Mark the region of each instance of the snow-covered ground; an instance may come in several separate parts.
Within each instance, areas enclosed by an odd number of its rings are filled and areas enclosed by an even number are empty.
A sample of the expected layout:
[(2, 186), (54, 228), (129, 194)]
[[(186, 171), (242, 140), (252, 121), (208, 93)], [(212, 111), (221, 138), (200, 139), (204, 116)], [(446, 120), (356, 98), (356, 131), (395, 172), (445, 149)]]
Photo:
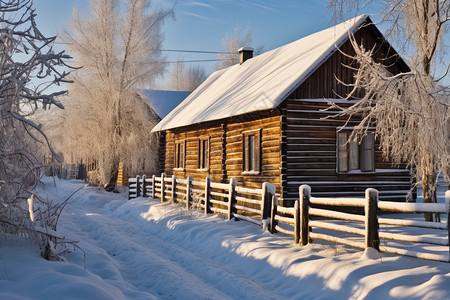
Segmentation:
[[(70, 240), (79, 240), (78, 244), (86, 254), (77, 249), (65, 255), (67, 262), (50, 262), (40, 258), (39, 251), (31, 247), (29, 243), (16, 237), (0, 236), (0, 299), (331, 299), (450, 299), (450, 264), (377, 253), (361, 251), (343, 246), (320, 243), (312, 244), (302, 248), (293, 244), (293, 238), (279, 233), (273, 236), (254, 225), (246, 222), (227, 221), (217, 215), (207, 215), (185, 210), (179, 206), (142, 198), (127, 201), (126, 194), (112, 194), (93, 187), (85, 187), (72, 197), (61, 217), (58, 231)], [(44, 178), (45, 186), (40, 187), (40, 194), (56, 201), (60, 201), (85, 184), (80, 181), (56, 181), (56, 186), (51, 178)]]

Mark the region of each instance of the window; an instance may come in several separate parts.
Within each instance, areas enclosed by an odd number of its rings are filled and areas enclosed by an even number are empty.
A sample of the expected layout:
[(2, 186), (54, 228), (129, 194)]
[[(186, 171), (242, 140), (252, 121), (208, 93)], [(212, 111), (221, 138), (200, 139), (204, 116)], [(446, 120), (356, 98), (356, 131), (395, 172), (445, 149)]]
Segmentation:
[(374, 138), (374, 134), (372, 133), (368, 133), (363, 139), (360, 147), (361, 151), (360, 160), (360, 167), (361, 171), (366, 172), (372, 172), (375, 170), (374, 161), (374, 147), (375, 149), (374, 142), (375, 144)]
[(261, 166), (260, 157), (261, 157), (260, 152), (260, 130), (253, 131), (245, 132), (244, 131), (243, 138), (244, 147), (243, 151), (244, 165), (243, 172), (260, 172), (260, 164)]
[(368, 133), (362, 140), (358, 145), (358, 141), (347, 141), (351, 133), (344, 131), (339, 131), (337, 134), (337, 146), (338, 166), (337, 170), (342, 173), (351, 171), (355, 170), (359, 170), (363, 172), (374, 172), (375, 168), (374, 163), (374, 133)]
[(199, 169), (208, 169), (209, 167), (209, 138), (200, 138), (199, 141), (199, 152), (198, 163)]
[(184, 169), (185, 167), (185, 141), (179, 141), (175, 142), (175, 168)]

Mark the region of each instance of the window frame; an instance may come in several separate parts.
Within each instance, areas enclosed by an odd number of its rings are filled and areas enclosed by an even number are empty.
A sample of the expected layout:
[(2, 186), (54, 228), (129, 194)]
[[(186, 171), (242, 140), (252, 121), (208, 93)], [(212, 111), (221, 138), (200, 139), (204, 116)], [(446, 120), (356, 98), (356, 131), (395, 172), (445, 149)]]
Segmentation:
[(375, 142), (374, 131), (370, 130), (360, 141), (347, 141), (351, 134), (352, 128), (344, 127), (346, 128), (338, 128), (336, 132), (336, 172), (339, 174), (364, 173), (376, 173), (375, 164)]
[(205, 170), (205, 171), (209, 170), (210, 164), (210, 137), (200, 137), (198, 140), (198, 169), (201, 170)]
[(255, 130), (251, 130), (242, 132), (243, 140), (243, 145), (242, 154), (243, 152), (242, 174), (247, 175), (261, 175), (261, 170), (262, 164), (261, 159), (262, 155), (261, 151), (262, 147), (261, 142), (261, 129), (257, 129)]
[(174, 169), (179, 170), (183, 170), (185, 169), (186, 159), (186, 141), (184, 140), (177, 140), (179, 141), (175, 141), (174, 158)]

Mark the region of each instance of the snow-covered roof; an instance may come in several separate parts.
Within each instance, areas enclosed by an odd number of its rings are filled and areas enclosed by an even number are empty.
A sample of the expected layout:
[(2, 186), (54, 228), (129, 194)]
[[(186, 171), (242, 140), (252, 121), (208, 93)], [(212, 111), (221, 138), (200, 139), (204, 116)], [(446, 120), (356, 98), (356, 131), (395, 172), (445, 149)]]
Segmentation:
[(215, 72), (210, 76), (179, 105), (173, 110), (159, 123), (151, 131), (160, 131), (208, 121), (217, 120), (252, 112), (276, 108), (280, 104), (303, 82), (339, 47), (349, 39), (349, 33), (355, 33), (368, 17), (362, 15), (335, 26), (313, 34), (245, 61), (242, 65), (235, 65)]
[(142, 95), (145, 98), (146, 102), (162, 120), (165, 117), (187, 97), (188, 97), (191, 92), (189, 91), (183, 91), (161, 90), (153, 90), (148, 89), (140, 91)]

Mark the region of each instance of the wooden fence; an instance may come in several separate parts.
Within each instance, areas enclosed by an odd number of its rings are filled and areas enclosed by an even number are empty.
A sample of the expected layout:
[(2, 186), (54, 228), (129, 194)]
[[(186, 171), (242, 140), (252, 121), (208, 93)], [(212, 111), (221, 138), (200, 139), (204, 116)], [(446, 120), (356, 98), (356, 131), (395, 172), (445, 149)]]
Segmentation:
[[(299, 200), (292, 209), (278, 206), (275, 198), (272, 202), (270, 232), (280, 232), (294, 236), (294, 242), (306, 245), (315, 239), (323, 240), (365, 249), (371, 247), (381, 252), (391, 253), (432, 260), (449, 262), (450, 252), (449, 246), (450, 228), (449, 224), (450, 204), (450, 191), (446, 191), (446, 203), (402, 203), (386, 201), (378, 201), (378, 192), (374, 189), (367, 189), (365, 198), (327, 198), (311, 197), (311, 191), (309, 186), (303, 184), (299, 189)], [(388, 213), (441, 213), (447, 215), (447, 223), (441, 223), (410, 220), (406, 218), (398, 219), (377, 215), (381, 212)], [(408, 246), (403, 248), (380, 245), (380, 240), (443, 246), (447, 254), (443, 255), (411, 250)], [(444, 234), (436, 234), (436, 237), (428, 237), (419, 235), (403, 234), (394, 231), (406, 227), (425, 228), (429, 234), (433, 231), (445, 231)], [(364, 208), (364, 214), (359, 214), (337, 211), (335, 207)], [(318, 229), (340, 233), (334, 234), (317, 233)], [(346, 225), (339, 224), (337, 219)], [(379, 225), (384, 225), (381, 231)], [(281, 223), (289, 226), (280, 226)], [(342, 237), (343, 232), (346, 236)]]
[[(154, 175), (151, 179), (144, 176), (129, 179), (129, 199), (142, 196), (169, 202), (182, 204), (188, 209), (200, 209), (207, 213), (216, 213), (224, 215), (228, 219), (235, 218), (261, 225), (264, 219), (270, 218), (269, 230), (273, 233), (278, 232), (294, 236), (295, 244), (306, 245), (316, 239), (364, 249), (370, 247), (383, 252), (439, 261), (450, 262), (449, 242), (450, 232), (450, 190), (445, 193), (445, 204), (437, 203), (404, 203), (385, 201), (379, 201), (377, 189), (367, 189), (364, 198), (335, 198), (311, 197), (311, 188), (307, 185), (299, 186), (299, 199), (293, 207), (278, 207), (274, 184), (264, 182), (261, 189), (238, 186), (237, 178), (231, 178), (229, 183), (214, 183), (209, 176), (203, 181), (194, 181), (191, 176), (186, 179), (179, 179), (175, 176), (166, 177), (164, 173), (159, 177)], [(406, 248), (395, 247), (379, 244), (383, 240), (446, 247), (445, 255), (417, 251)], [(447, 223), (428, 222), (408, 219), (410, 213), (438, 213), (447, 215)], [(441, 231), (434, 237), (397, 233), (405, 227), (425, 228), (430, 233)], [(394, 219), (395, 214), (383, 215), (380, 213), (403, 213), (405, 217)], [(348, 213), (357, 209), (365, 213)], [(343, 206), (349, 208), (342, 211)]]
[(129, 186), (129, 190), (128, 199), (130, 199), (140, 197), (148, 197), (153, 194), (152, 193), (152, 179), (148, 178), (144, 175), (142, 177), (138, 175), (134, 178), (129, 178), (128, 180)]
[(144, 177), (130, 178), (129, 199), (141, 196), (147, 197), (151, 195), (153, 199), (159, 199), (163, 202), (168, 201), (182, 204), (188, 209), (202, 209), (206, 213), (218, 213), (224, 215), (229, 219), (234, 218), (251, 222), (261, 226), (263, 220), (269, 218), (270, 214), (270, 206), (271, 200), (275, 192), (275, 186), (267, 182), (263, 183), (262, 188), (250, 188), (239, 186), (236, 178), (231, 178), (229, 183), (216, 183), (212, 182), (210, 177), (206, 177), (204, 181), (194, 181), (191, 176), (186, 179), (178, 179), (175, 175), (167, 177), (163, 174), (159, 177), (154, 175), (150, 180)]

